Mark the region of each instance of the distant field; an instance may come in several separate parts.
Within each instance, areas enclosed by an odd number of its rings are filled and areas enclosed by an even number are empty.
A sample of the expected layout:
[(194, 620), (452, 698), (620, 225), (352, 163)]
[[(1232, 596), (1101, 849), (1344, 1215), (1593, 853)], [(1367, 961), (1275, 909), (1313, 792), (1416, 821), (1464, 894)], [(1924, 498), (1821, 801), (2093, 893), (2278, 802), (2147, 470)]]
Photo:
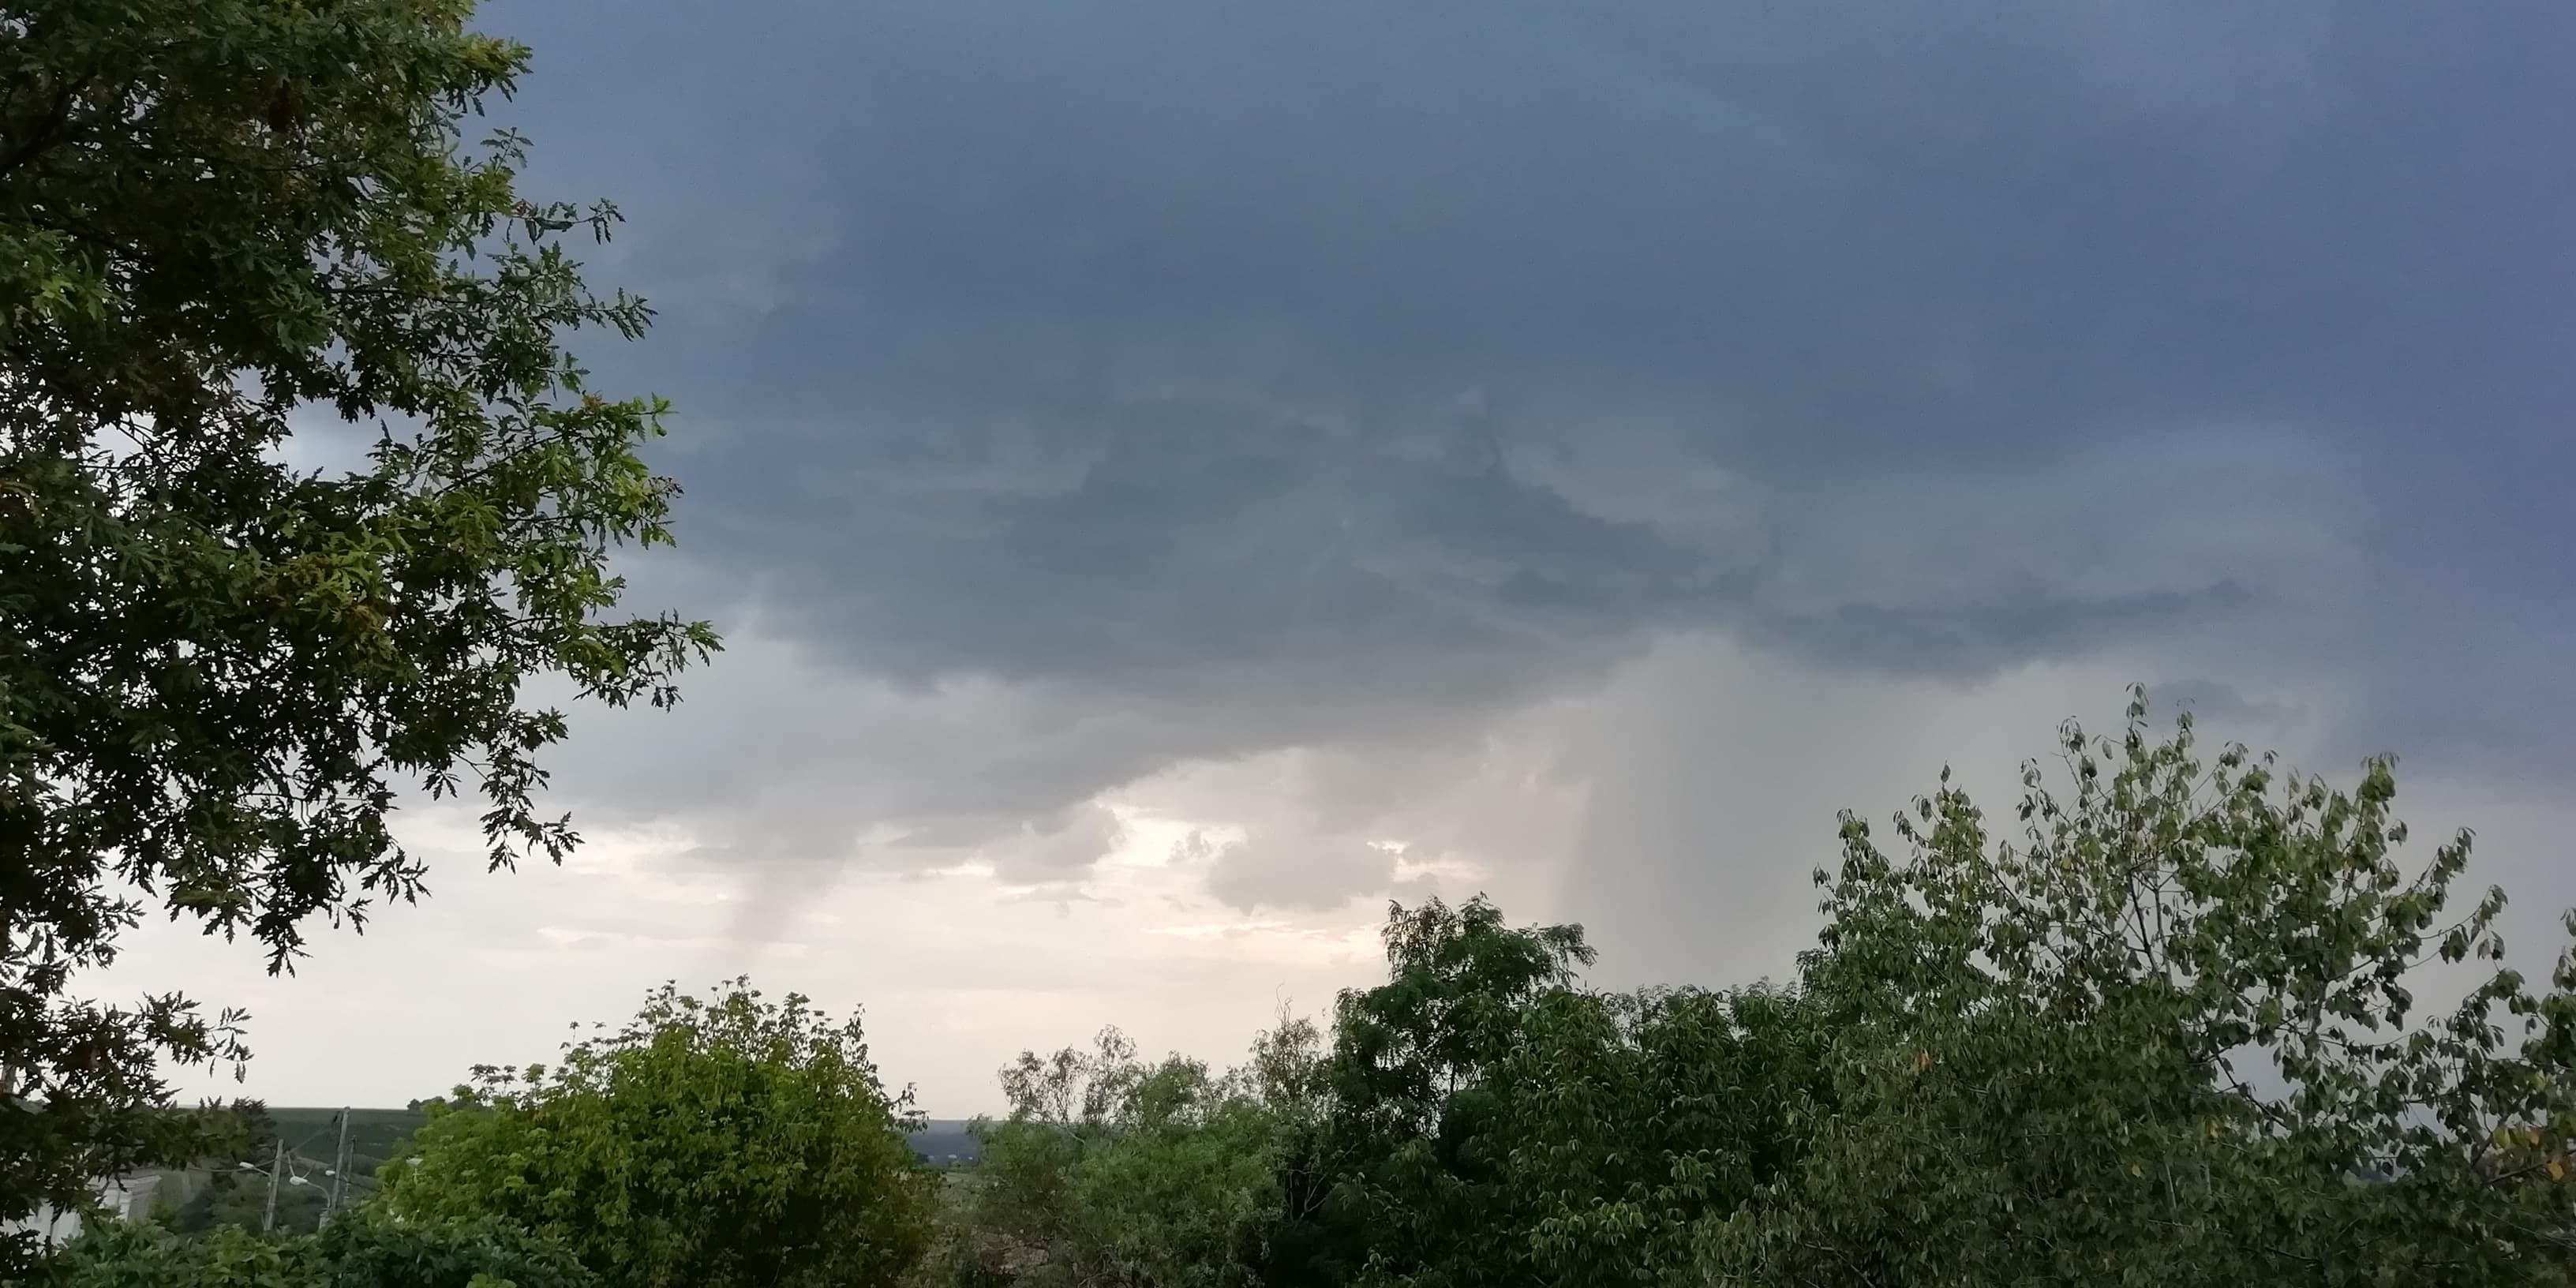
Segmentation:
[(934, 1120), (927, 1121), (923, 1130), (913, 1134), (911, 1140), (917, 1152), (933, 1164), (948, 1165), (976, 1162), (980, 1157), (980, 1146), (968, 1132), (968, 1120)]
[[(372, 1175), (378, 1165), (392, 1157), (403, 1142), (426, 1118), (415, 1110), (359, 1108), (351, 1110), (350, 1137), (353, 1175)], [(269, 1110), (285, 1143), (296, 1156), (327, 1163), (336, 1149), (337, 1107), (273, 1107)], [(943, 1165), (973, 1162), (980, 1157), (980, 1149), (967, 1131), (967, 1120), (933, 1120), (911, 1138), (915, 1148), (926, 1160)]]

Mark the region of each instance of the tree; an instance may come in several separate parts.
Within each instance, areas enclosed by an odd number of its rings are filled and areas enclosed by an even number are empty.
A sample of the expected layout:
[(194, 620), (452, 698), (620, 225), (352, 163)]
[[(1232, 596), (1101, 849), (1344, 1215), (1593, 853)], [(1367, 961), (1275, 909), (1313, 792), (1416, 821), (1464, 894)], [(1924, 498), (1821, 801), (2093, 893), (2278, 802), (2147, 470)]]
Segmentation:
[(1469, 1143), (1486, 1103), (1480, 1092), (1486, 1072), (1510, 1062), (1528, 1010), (1544, 996), (1566, 989), (1596, 956), (1577, 925), (1512, 928), (1491, 902), (1480, 896), (1454, 908), (1435, 898), (1412, 910), (1391, 904), (1383, 932), (1389, 979), (1373, 989), (1344, 991), (1337, 1000), (1334, 1044), (1323, 1074), (1330, 1098), (1326, 1120), (1290, 1161), (1282, 1190), (1287, 1222), (1269, 1268), (1273, 1280), (1339, 1284), (1369, 1279), (1437, 1282), (1461, 1260), (1489, 1264), (1512, 1253), (1497, 1246), (1488, 1201), (1495, 1191), (1491, 1156)]
[(1729, 1211), (1795, 1156), (1798, 1114), (1818, 1098), (1820, 1030), (1799, 994), (1762, 988), (1724, 994), (1687, 988), (1604, 994), (1579, 987), (1575, 971), (1594, 957), (1578, 926), (1512, 927), (1482, 898), (1453, 909), (1437, 901), (1389, 912), (1387, 983), (1343, 995), (1328, 1076), (1333, 1093), (1324, 1127), (1293, 1162), (1282, 1190), (1287, 1211), (1268, 1281), (1424, 1285), (1625, 1285), (1658, 1283), (1692, 1268), (1694, 1223)]
[(665, 984), (627, 1026), (569, 1045), (561, 1063), (515, 1070), (484, 1067), (414, 1136), (413, 1159), (383, 1167), (387, 1204), (405, 1218), (496, 1217), (560, 1239), (611, 1288), (797, 1288), (895, 1281), (927, 1247), (936, 1178), (911, 1151), (909, 1092), (891, 1098), (883, 1091), (856, 1018), (835, 1023), (794, 994), (772, 1003), (738, 979), (701, 1000)]
[(1568, 988), (1597, 955), (1577, 925), (1511, 928), (1491, 902), (1480, 896), (1454, 909), (1435, 897), (1412, 911), (1392, 904), (1383, 932), (1390, 979), (1374, 989), (1345, 991), (1338, 1001), (1333, 1088), (1337, 1112), (1346, 1122), (1365, 1119), (1377, 1127), (1435, 1128), (1451, 1096), (1511, 1053), (1524, 1009), (1545, 993)]
[(598, 1281), (567, 1249), (552, 1241), (492, 1219), (394, 1222), (381, 1212), (365, 1206), (349, 1210), (317, 1233), (267, 1240), (230, 1227), (199, 1238), (177, 1239), (147, 1226), (114, 1222), (86, 1232), (45, 1268), (45, 1288), (393, 1288), (596, 1288)]
[[(196, 1150), (156, 1067), (239, 1060), (238, 1014), (206, 1015), (175, 994), (107, 1008), (65, 996), (75, 973), (107, 964), (149, 899), (224, 936), (250, 935), (285, 969), (314, 921), (360, 925), (375, 906), (416, 896), (424, 871), (388, 830), (398, 791), (480, 792), (492, 864), (575, 845), (569, 822), (539, 813), (540, 751), (566, 735), (564, 715), (525, 700), (525, 685), (551, 676), (608, 705), (674, 701), (673, 674), (717, 646), (704, 623), (618, 616), (617, 548), (664, 544), (673, 485), (646, 468), (637, 446), (662, 432), (663, 402), (595, 394), (563, 345), (577, 327), (640, 335), (650, 315), (638, 299), (592, 294), (564, 246), (575, 229), (605, 236), (617, 212), (527, 199), (515, 188), (524, 142), (507, 132), (469, 147), (467, 123), (524, 70), (526, 49), (467, 30), (472, 0), (6, 0), (0, 3), (0, 1082), (45, 1112), (0, 1114), (0, 1220), (76, 1199), (92, 1175)], [(376, 440), (363, 469), (299, 472), (280, 456), (292, 427), (337, 420)]]
[(1312, 1119), (1320, 1051), (1313, 1023), (1281, 1015), (1279, 1026), (1256, 1039), (1248, 1064), (1217, 1077), (1200, 1061), (1176, 1055), (1147, 1063), (1118, 1029), (1103, 1030), (1090, 1052), (1066, 1048), (1047, 1058), (1025, 1051), (1000, 1077), (1013, 1109), (1007, 1120), (975, 1124), (983, 1155), (956, 1219), (963, 1227), (943, 1251), (944, 1283), (1013, 1282), (1025, 1285), (1121, 1284), (1147, 1288), (1251, 1284), (1278, 1215), (1281, 1166), (1298, 1132)]
[[(2576, 1281), (2576, 952), (2561, 958), (2550, 990), (2536, 991), (2503, 963), (2497, 890), (2457, 916), (2445, 912), (2470, 853), (2465, 831), (2410, 875), (2393, 857), (2407, 832), (2391, 815), (2393, 765), (2373, 760), (2349, 791), (2295, 776), (2233, 744), (2203, 763), (2186, 716), (2168, 741), (2149, 740), (2141, 691), (2118, 743), (2066, 728), (2061, 747), (2071, 795), (2026, 766), (2019, 843), (1993, 838), (1982, 813), (1948, 781), (1895, 820), (1904, 855), (1881, 852), (1865, 822), (1846, 815), (1840, 870), (1822, 874), (1830, 923), (1804, 974), (1829, 1023), (1835, 1105), (1790, 1171), (1709, 1232), (1707, 1271), (1714, 1282), (1883, 1285), (2158, 1284), (2565, 1284)], [(2430, 969), (2486, 967), (2449, 1013), (2419, 1020), (2411, 991)]]
[[(1219, 1080), (1181, 1056), (1147, 1064), (1112, 1030), (1093, 1052), (1027, 1053), (1003, 1075), (1013, 1120), (986, 1126), (987, 1155), (954, 1219), (1031, 1257), (952, 1261), (943, 1283), (1451, 1286), (1848, 1285), (1907, 1288), (2067, 1284), (2576, 1285), (2576, 947), (2539, 986), (2506, 965), (2499, 890), (2454, 909), (2471, 850), (2464, 831), (2415, 868), (2401, 864), (2393, 765), (2375, 759), (2343, 790), (2230, 744), (2205, 758), (2186, 717), (2169, 740), (2150, 739), (2140, 692), (2116, 741), (2063, 729), (2064, 786), (2027, 764), (2016, 839), (2002, 839), (1950, 779), (1896, 818), (1897, 855), (1846, 814), (1840, 868), (1819, 874), (1829, 923), (1793, 986), (1597, 992), (1579, 982), (1592, 951), (1578, 926), (1512, 926), (1485, 900), (1389, 910), (1386, 982), (1341, 996), (1329, 1056), (1310, 1026), (1266, 1037), (1248, 1068)], [(1240, 1164), (1275, 1158), (1276, 1183), (1251, 1183)], [(2459, 999), (2424, 1015), (2415, 995), (2438, 987)], [(1230, 1096), (1262, 1110), (1238, 1136)]]

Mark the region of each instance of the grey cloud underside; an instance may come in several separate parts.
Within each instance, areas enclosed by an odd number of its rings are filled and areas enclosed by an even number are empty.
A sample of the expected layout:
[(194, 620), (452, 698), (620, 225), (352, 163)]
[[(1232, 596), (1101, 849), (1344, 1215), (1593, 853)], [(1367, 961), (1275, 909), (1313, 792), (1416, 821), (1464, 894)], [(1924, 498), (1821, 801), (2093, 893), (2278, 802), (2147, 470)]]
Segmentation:
[(710, 591), (757, 602), (760, 621), (853, 672), (913, 685), (984, 674), (1151, 716), (1007, 808), (1056, 808), (1163, 762), (1450, 723), (1589, 681), (1657, 628), (1709, 626), (1832, 664), (1955, 677), (2169, 633), (2238, 670), (2329, 668), (2372, 694), (2354, 739), (2570, 753), (2551, 711), (2573, 694), (2540, 659), (2576, 631), (2576, 530), (2564, 498), (2576, 334), (2574, 18), (2550, 2), (2448, 8), (2343, 0), (2261, 5), (1507, 3), (880, 3), (622, 7), (613, 25), (559, 6), (499, 5), (492, 21), (541, 51), (521, 115), (550, 184), (618, 195), (636, 225), (603, 267), (662, 305), (656, 338), (598, 365), (681, 401), (688, 552)]
[(1332, 911), (1359, 895), (1384, 891), (1395, 885), (1396, 862), (1391, 854), (1346, 837), (1284, 853), (1258, 836), (1243, 843), (1197, 856), (1208, 862), (1207, 890), (1220, 902), (1242, 910)]

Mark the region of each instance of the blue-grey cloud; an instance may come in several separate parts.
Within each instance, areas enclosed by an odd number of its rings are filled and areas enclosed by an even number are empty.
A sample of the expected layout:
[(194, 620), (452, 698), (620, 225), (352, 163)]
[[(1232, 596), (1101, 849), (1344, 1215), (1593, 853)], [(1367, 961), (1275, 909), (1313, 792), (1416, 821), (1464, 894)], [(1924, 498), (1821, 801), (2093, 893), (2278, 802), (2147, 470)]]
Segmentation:
[(2576, 100), (2563, 92), (2576, 18), (2545, 1), (2435, 10), (2384, 0), (2074, 6), (2030, 0), (1932, 7), (1845, 0), (1755, 9), (1676, 0), (1187, 4), (1156, 0), (874, 0), (701, 7), (642, 0), (616, 12), (505, 3), (490, 18), (540, 51), (517, 122), (538, 139), (543, 183), (618, 195), (636, 223), (602, 268), (663, 306), (656, 338), (599, 366), (680, 400), (688, 546), (702, 584), (849, 672), (918, 687), (974, 675), (1151, 716), (1153, 733), (1013, 799), (1005, 812), (1054, 810), (1167, 759), (1407, 731), (1587, 684), (1654, 630), (1709, 627), (1833, 665), (1949, 677), (2169, 637), (2178, 666), (2240, 683), (2332, 672), (2365, 697), (2343, 738), (2575, 765), (2562, 654), (2576, 628), (2576, 518), (2565, 504), (2576, 333)]

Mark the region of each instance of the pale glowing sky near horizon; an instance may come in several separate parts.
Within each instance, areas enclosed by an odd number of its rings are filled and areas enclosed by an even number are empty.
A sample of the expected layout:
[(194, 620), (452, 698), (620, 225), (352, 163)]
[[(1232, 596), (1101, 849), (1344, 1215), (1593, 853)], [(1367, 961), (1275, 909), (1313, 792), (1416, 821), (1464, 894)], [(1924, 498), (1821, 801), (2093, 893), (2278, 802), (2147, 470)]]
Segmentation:
[(1733, 983), (1785, 972), (1814, 929), (1809, 870), (1833, 854), (1835, 810), (1892, 811), (1948, 763), (2000, 795), (2066, 716), (2109, 725), (2132, 679), (2193, 703), (2207, 727), (2344, 777), (2366, 752), (2402, 752), (2400, 804), (2422, 842), (2469, 823), (2532, 952), (2575, 893), (2576, 671), (2575, 469), (2576, 225), (2576, 11), (2552, 0), (2435, 9), (2389, 1), (1719, 5), (1700, 0), (1324, 0), (1260, 7), (1150, 0), (759, 0), (730, 6), (509, 0), (486, 23), (538, 50), (511, 122), (536, 140), (538, 191), (618, 199), (632, 222), (591, 271), (657, 304), (653, 338), (589, 353), (603, 386), (672, 396), (683, 550), (636, 564), (637, 602), (712, 616), (733, 643), (673, 714), (579, 715), (556, 785), (593, 842), (567, 867), (487, 877), (450, 819), (411, 818), (436, 894), (357, 938), (324, 932), (299, 977), (266, 979), (255, 954), (156, 926), (94, 992), (176, 987), (256, 1013), (250, 1092), (280, 1103), (394, 1103), (442, 1091), (476, 1061), (544, 1059), (570, 1022), (623, 1017), (652, 983), (737, 974), (866, 1012), (880, 1065), (940, 1117), (996, 1108), (995, 1067), (1119, 1023), (1147, 1048), (1231, 1059), (1282, 1003), (1310, 1013), (1373, 973), (1384, 901), (1489, 890), (1515, 919), (1581, 919), (1603, 949), (1601, 980)]

